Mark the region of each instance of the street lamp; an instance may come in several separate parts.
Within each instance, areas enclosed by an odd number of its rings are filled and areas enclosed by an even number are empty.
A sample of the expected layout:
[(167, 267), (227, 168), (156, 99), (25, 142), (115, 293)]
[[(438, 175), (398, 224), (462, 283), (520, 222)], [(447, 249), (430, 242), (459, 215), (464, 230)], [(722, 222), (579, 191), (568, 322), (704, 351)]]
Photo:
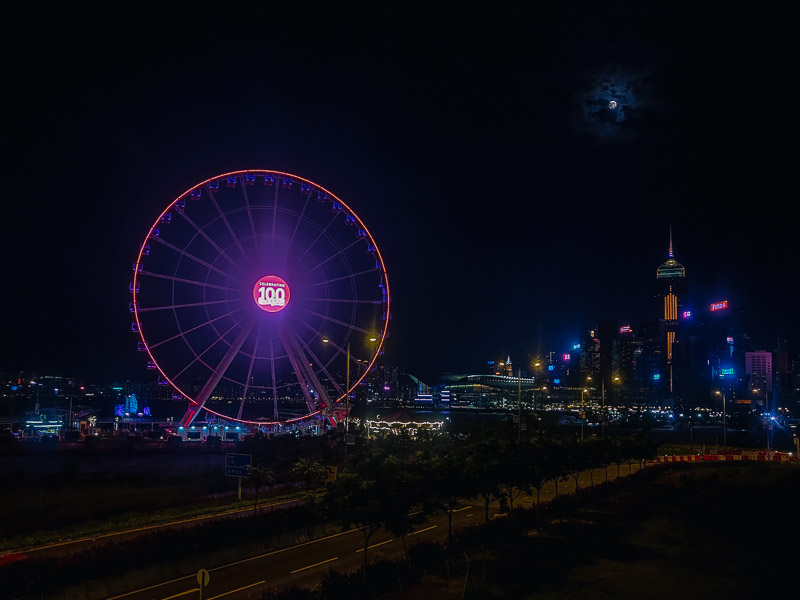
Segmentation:
[(582, 388), (581, 393), (581, 409), (580, 413), (581, 421), (581, 440), (585, 439), (584, 438), (584, 423), (585, 419), (584, 398), (584, 393), (589, 390)]
[(350, 393), (349, 389), (350, 377), (350, 342), (348, 341), (346, 345), (346, 384), (345, 389), (346, 393), (345, 410), (345, 429), (344, 450), (345, 462), (347, 459), (347, 448), (349, 440), (348, 438), (349, 430), (349, 416), (350, 408), (349, 401)]
[(522, 440), (521, 439), (522, 423), (522, 414), (521, 391), (521, 369), (518, 369), (518, 441)]
[(723, 450), (726, 454), (726, 400), (724, 391), (717, 390), (715, 393), (717, 395), (721, 395), (722, 399), (723, 411)]

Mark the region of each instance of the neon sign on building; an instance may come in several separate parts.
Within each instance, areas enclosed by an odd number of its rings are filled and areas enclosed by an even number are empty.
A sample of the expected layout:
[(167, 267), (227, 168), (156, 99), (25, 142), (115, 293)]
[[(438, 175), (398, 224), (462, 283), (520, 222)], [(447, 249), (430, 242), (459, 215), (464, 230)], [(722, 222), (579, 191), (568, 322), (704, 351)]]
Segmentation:
[(725, 309), (729, 308), (728, 307), (728, 302), (729, 301), (726, 300), (722, 301), (711, 304), (710, 309), (711, 311), (715, 311)]
[(619, 328), (619, 333), (630, 333), (631, 331), (631, 326), (629, 325), (624, 325)]

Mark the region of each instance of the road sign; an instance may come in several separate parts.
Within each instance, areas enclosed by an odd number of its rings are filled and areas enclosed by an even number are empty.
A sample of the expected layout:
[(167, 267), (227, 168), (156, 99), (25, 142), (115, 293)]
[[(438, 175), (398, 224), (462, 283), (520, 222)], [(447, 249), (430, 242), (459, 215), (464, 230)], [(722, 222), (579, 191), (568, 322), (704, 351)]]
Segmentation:
[(250, 467), (252, 463), (252, 455), (246, 454), (226, 453), (225, 476), (245, 477), (248, 476)]
[(335, 466), (326, 466), (327, 472), (327, 481), (335, 481), (337, 477), (338, 472), (338, 468)]
[(201, 569), (197, 572), (197, 576), (196, 576), (198, 584), (203, 587), (207, 587), (210, 580), (209, 572), (205, 569)]

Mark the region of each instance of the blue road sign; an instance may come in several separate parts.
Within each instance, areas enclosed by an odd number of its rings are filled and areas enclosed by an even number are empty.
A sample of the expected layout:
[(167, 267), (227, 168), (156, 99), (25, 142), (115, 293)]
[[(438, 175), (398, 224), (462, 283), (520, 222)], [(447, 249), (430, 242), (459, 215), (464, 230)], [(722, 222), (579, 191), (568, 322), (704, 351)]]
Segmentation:
[(252, 462), (252, 455), (246, 454), (227, 453), (226, 456), (225, 476), (246, 477)]

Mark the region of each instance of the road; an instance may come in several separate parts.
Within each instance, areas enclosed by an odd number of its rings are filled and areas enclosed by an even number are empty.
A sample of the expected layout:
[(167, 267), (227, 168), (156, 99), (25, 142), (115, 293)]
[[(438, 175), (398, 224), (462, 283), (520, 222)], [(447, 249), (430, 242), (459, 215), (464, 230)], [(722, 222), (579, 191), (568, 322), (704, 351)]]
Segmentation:
[[(210, 575), (209, 586), (203, 590), (202, 600), (243, 600), (256, 597), (270, 588), (282, 588), (289, 585), (303, 586), (318, 583), (326, 569), (333, 567), (341, 571), (357, 570), (363, 563), (363, 536), (359, 530), (352, 529), (231, 563), (207, 569)], [(107, 596), (105, 600), (170, 600), (199, 598), (200, 590), (195, 573), (187, 576), (142, 588)], [(370, 561), (383, 557), (393, 558), (402, 555), (403, 542), (384, 531), (378, 531), (370, 540), (368, 557)], [(447, 514), (440, 511), (407, 537), (407, 543), (412, 544), (418, 540), (440, 540), (447, 536), (448, 527)], [(469, 525), (481, 523), (485, 517), (482, 503), (463, 503), (453, 512), (453, 530)], [(551, 481), (541, 492), (541, 501), (546, 502), (555, 498), (555, 487)], [(575, 493), (575, 481), (571, 480), (559, 483), (559, 494)], [(523, 495), (515, 502), (515, 506), (530, 507), (535, 504), (535, 496), (529, 497)], [(605, 470), (597, 469), (593, 473), (595, 486), (605, 480)], [(589, 471), (579, 477), (579, 488), (590, 487)], [(639, 468), (635, 465), (621, 467), (621, 477), (636, 472)], [(490, 503), (490, 518), (498, 514), (498, 503)], [(616, 477), (616, 468), (608, 468), (609, 482)]]
[[(0, 557), (13, 554), (23, 554), (29, 558), (37, 558), (54, 557), (60, 554), (75, 552), (111, 541), (117, 542), (132, 539), (141, 534), (157, 530), (193, 527), (199, 524), (217, 519), (240, 516), (245, 517), (253, 513), (253, 505), (249, 503), (246, 507), (207, 515), (203, 515), (179, 520), (83, 537), (55, 542), (34, 547), (7, 551), (0, 553)], [(257, 508), (259, 512), (285, 508), (302, 503), (301, 499), (296, 498), (272, 502), (259, 503)]]

